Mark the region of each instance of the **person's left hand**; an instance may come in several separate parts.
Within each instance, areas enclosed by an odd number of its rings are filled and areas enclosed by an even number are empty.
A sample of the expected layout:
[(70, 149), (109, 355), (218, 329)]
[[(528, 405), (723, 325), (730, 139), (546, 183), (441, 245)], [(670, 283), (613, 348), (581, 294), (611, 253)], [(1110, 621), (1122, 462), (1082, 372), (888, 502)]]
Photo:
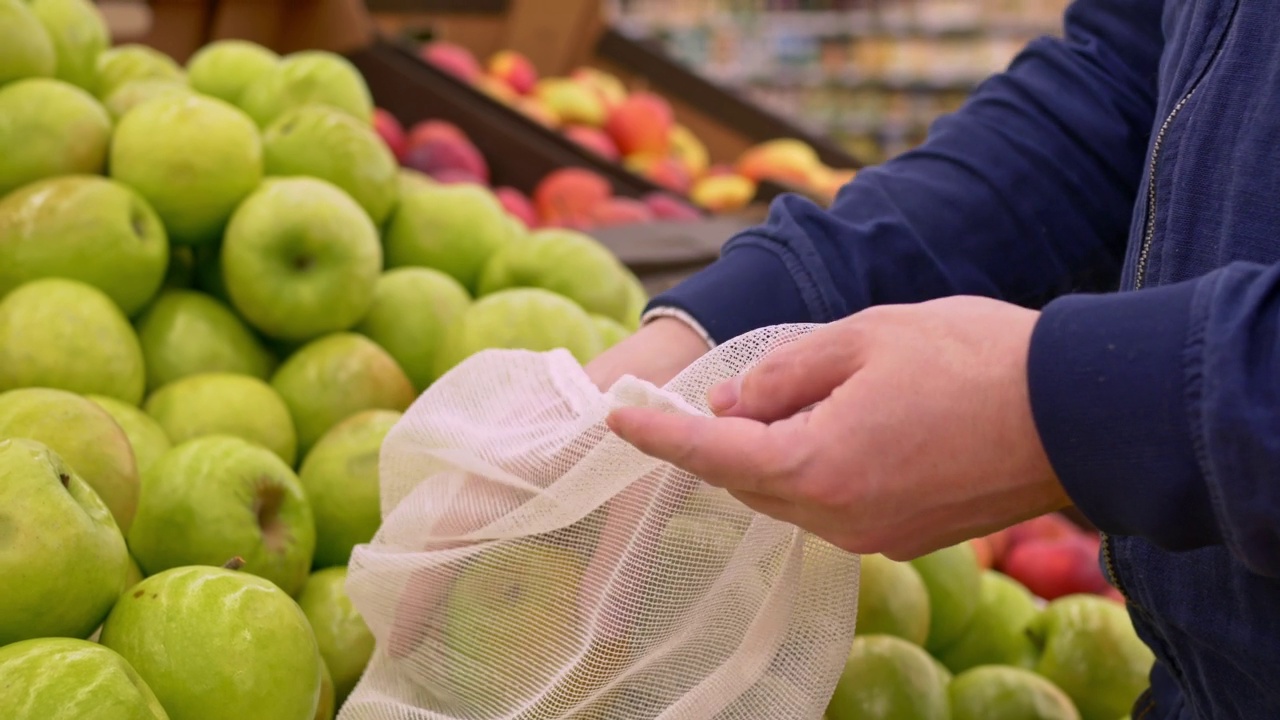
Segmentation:
[(700, 417), (639, 408), (620, 409), (609, 415), (609, 428), (643, 452), (676, 465), (733, 494), (754, 510), (797, 525), (854, 554), (883, 553), (894, 559), (909, 559), (1071, 504), (1054, 475), (1034, 426), (1027, 389), (1026, 361), (1037, 312), (987, 298), (957, 297), (917, 304), (877, 307), (825, 326), (773, 352), (743, 376), (714, 387), (708, 401), (719, 417)]

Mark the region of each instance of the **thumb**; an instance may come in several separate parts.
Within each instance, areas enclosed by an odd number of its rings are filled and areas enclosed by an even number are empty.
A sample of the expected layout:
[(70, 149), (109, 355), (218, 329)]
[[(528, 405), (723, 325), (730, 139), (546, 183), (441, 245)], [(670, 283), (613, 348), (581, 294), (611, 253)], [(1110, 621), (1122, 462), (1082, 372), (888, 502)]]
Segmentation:
[(817, 330), (768, 354), (755, 366), (742, 375), (713, 387), (708, 396), (708, 404), (717, 415), (742, 417), (768, 423), (788, 418), (816, 403), (825, 399), (858, 369), (855, 358), (859, 355), (840, 334)]

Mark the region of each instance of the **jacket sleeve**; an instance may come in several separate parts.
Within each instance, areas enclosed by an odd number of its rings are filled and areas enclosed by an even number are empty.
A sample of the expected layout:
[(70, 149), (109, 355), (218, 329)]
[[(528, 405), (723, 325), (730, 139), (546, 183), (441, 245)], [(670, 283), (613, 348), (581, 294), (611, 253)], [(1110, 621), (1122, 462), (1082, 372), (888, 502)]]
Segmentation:
[(1191, 281), (1134, 292), (1064, 297), (1045, 306), (1033, 335), (1028, 371), (1033, 412), (1044, 446), (1068, 494), (1099, 529), (1120, 535), (1140, 536), (1173, 552), (1222, 543), (1253, 572), (1280, 578), (1280, 266), (1234, 263)]
[(716, 262), (653, 300), (648, 307), (691, 315), (717, 343), (762, 326), (793, 322), (828, 322), (876, 304), (920, 301), (955, 294), (984, 295), (1035, 307), (1066, 291), (1100, 288), (1118, 275), (1154, 115), (1157, 67), (1162, 46), (1161, 0), (1076, 0), (1065, 16), (1063, 37), (1038, 39), (1023, 50), (1006, 71), (985, 81), (958, 112), (935, 121), (926, 143), (876, 168), (863, 169), (827, 209), (791, 194), (775, 200), (766, 222), (729, 240)]

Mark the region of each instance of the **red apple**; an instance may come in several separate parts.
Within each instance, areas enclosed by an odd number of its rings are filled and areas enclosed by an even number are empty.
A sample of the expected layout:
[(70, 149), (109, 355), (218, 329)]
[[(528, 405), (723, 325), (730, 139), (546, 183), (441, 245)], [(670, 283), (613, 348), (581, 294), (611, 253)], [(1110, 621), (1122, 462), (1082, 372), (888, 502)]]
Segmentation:
[(458, 184), (473, 184), (487, 186), (487, 182), (469, 171), (462, 169), (454, 168), (450, 168), (439, 171), (430, 177), (438, 183), (443, 185)]
[(612, 187), (608, 180), (598, 173), (584, 168), (569, 167), (556, 170), (545, 176), (535, 189), (532, 197), (541, 223), (565, 227), (576, 227), (589, 226), (596, 206), (612, 197)]
[(1023, 542), (1035, 539), (1054, 540), (1080, 535), (1084, 532), (1076, 525), (1059, 513), (1051, 513), (1039, 516), (1015, 525), (1007, 529), (1009, 552)]
[(388, 111), (382, 108), (375, 108), (373, 115), (373, 127), (399, 162), (403, 161), (404, 155), (407, 150), (408, 143), (405, 131), (398, 119)]
[[(487, 184), (489, 180), (489, 169), (483, 156), (475, 146), (468, 141), (448, 138), (434, 138), (420, 143), (411, 145), (404, 160), (404, 166), (417, 170), (443, 182), (442, 175), (449, 171), (455, 171), (469, 175), (482, 184)], [(450, 177), (457, 177), (456, 173)]]
[(468, 83), (473, 83), (481, 76), (483, 72), (478, 62), (473, 54), (463, 46), (446, 41), (438, 40), (425, 44), (420, 50), (420, 57), (427, 62), (443, 71)]
[(434, 138), (449, 138), (466, 142), (470, 142), (468, 136), (457, 126), (447, 121), (436, 119), (427, 119), (414, 124), (408, 131), (407, 146), (412, 147)]
[(1075, 593), (1101, 593), (1109, 587), (1098, 564), (1098, 539), (1081, 534), (1055, 539), (1032, 539), (1024, 541), (1013, 548), (1004, 562), (1004, 572), (1023, 584), (1037, 596), (1049, 600)]
[(686, 195), (691, 188), (693, 182), (684, 164), (677, 159), (669, 156), (658, 156), (647, 154), (637, 154), (626, 157), (625, 166), (632, 171), (668, 190), (681, 195)]
[(654, 192), (646, 195), (642, 198), (656, 219), (667, 220), (686, 221), (699, 220), (702, 216), (700, 212), (690, 204), (672, 195), (662, 192)]
[(624, 156), (644, 153), (658, 155), (666, 155), (670, 147), (671, 131), (674, 124), (674, 114), (670, 105), (665, 99), (651, 92), (639, 91), (630, 95), (609, 112), (605, 128)]
[(491, 56), (488, 65), (488, 71), (490, 75), (503, 81), (516, 93), (520, 95), (527, 95), (538, 81), (538, 73), (532, 62), (521, 53), (511, 50), (503, 50)]
[(592, 215), (592, 220), (596, 227), (605, 227), (634, 224), (654, 221), (654, 216), (646, 204), (638, 200), (621, 197), (612, 197), (596, 206)]
[(520, 190), (507, 186), (501, 186), (493, 190), (496, 196), (507, 212), (522, 222), (526, 228), (533, 229), (538, 225), (537, 213), (531, 200)]
[(620, 159), (620, 155), (616, 145), (608, 134), (598, 128), (587, 126), (575, 125), (564, 128), (564, 133), (568, 138), (584, 148), (610, 161), (616, 161)]

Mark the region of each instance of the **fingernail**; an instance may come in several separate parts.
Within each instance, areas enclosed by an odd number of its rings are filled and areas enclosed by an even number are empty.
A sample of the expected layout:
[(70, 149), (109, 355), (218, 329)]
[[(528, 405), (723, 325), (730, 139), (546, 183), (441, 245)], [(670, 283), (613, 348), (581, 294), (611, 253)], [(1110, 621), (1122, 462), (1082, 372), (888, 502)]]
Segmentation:
[(708, 395), (708, 403), (712, 412), (719, 413), (729, 410), (737, 404), (741, 385), (741, 378), (737, 377), (720, 383), (712, 388)]

